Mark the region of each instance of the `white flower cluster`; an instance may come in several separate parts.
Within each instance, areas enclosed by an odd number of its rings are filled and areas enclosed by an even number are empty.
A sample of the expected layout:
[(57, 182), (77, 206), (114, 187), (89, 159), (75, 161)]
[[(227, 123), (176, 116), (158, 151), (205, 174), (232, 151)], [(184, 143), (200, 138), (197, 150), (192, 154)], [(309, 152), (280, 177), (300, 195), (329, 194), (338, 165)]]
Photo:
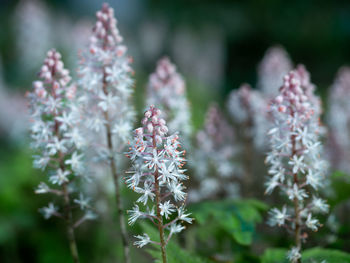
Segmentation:
[(275, 208), (269, 212), (270, 216), (269, 224), (272, 226), (283, 226), (290, 230), (296, 237), (297, 243), (288, 255), (292, 262), (296, 262), (300, 256), (301, 245), (304, 235), (301, 233), (307, 229), (315, 231), (320, 227), (319, 221), (313, 217), (313, 213), (328, 213), (328, 207), (327, 203), (317, 196), (317, 192), (324, 184), (327, 165), (320, 157), (322, 148), (319, 139), (320, 124), (318, 118), (314, 117), (319, 115), (317, 97), (311, 93), (311, 87), (306, 80), (304, 71), (299, 69), (292, 71), (284, 77), (284, 83), (280, 90), (280, 94), (276, 97), (271, 108), (275, 123), (275, 126), (269, 131), (271, 146), (271, 150), (267, 156), (266, 161), (270, 166), (268, 173), (271, 176), (266, 185), (266, 193), (270, 194), (277, 186), (285, 194), (293, 205), (291, 206), (284, 206), (282, 210)]
[(248, 84), (243, 84), (238, 90), (234, 90), (230, 93), (227, 105), (230, 113), (234, 122), (241, 127), (245, 128), (244, 131), (244, 137), (252, 138), (255, 148), (261, 150), (266, 148), (267, 144), (266, 137), (266, 133), (269, 129), (268, 110), (268, 102), (264, 98), (261, 92), (257, 90), (253, 90)]
[[(98, 160), (106, 161), (112, 156), (116, 156), (117, 151), (121, 151), (126, 144), (132, 129), (132, 124), (134, 117), (134, 110), (130, 101), (133, 90), (132, 86), (133, 82), (131, 76), (133, 72), (130, 66), (131, 59), (126, 55), (127, 47), (122, 42), (122, 38), (116, 26), (117, 22), (114, 16), (114, 10), (105, 3), (101, 10), (96, 13), (97, 19), (90, 42), (90, 47), (89, 51), (82, 54), (81, 65), (79, 69), (79, 74), (80, 78), (79, 83), (82, 88), (81, 92), (78, 96), (79, 107), (80, 113), (84, 120), (84, 127), (82, 127), (82, 131), (87, 139), (93, 153), (93, 157)], [(110, 144), (114, 146), (110, 149)], [(111, 142), (108, 141), (110, 136)]]
[(330, 129), (330, 135), (328, 145), (328, 152), (333, 167), (349, 174), (350, 174), (350, 104), (348, 98), (350, 95), (350, 68), (344, 67), (339, 70), (336, 79), (330, 90), (329, 99), (329, 109), (327, 119)]
[[(193, 154), (193, 162), (196, 166), (195, 172), (196, 178), (199, 183), (199, 187), (190, 191), (189, 196), (189, 200), (192, 202), (196, 202), (205, 199), (217, 196), (219, 194), (230, 197), (236, 197), (240, 195), (237, 179), (241, 174), (240, 166), (237, 163), (237, 148), (235, 148), (236, 143), (233, 128), (227, 121), (217, 105), (213, 103), (210, 107), (207, 113), (204, 129), (198, 132), (196, 148)], [(224, 188), (224, 192), (222, 192), (222, 188)]]
[(192, 128), (191, 121), (191, 115), (188, 102), (186, 96), (186, 88), (185, 83), (180, 74), (176, 70), (176, 66), (166, 57), (158, 61), (155, 72), (150, 75), (149, 82), (147, 88), (147, 105), (157, 105), (163, 112), (164, 116), (168, 121), (168, 126), (171, 133), (178, 131), (180, 135), (188, 143)]
[(287, 52), (280, 46), (273, 46), (268, 49), (258, 67), (258, 82), (257, 86), (266, 97), (267, 98), (271, 99), (278, 95), (278, 91), (282, 80), (285, 75), (292, 69), (292, 63), (290, 58)]
[[(49, 50), (39, 74), (41, 80), (33, 82), (34, 92), (27, 94), (30, 100), (31, 136), (33, 141), (31, 145), (36, 151), (36, 155), (34, 155), (34, 167), (44, 170), (48, 168), (50, 186), (43, 182), (41, 182), (35, 192), (38, 194), (51, 193), (61, 196), (73, 195), (74, 188), (71, 183), (84, 175), (84, 167), (82, 163), (83, 156), (80, 152), (80, 148), (83, 140), (80, 134), (75, 131), (75, 128), (78, 124), (80, 120), (73, 113), (71, 109), (72, 104), (71, 100), (75, 95), (76, 88), (75, 85), (69, 85), (70, 80), (69, 71), (64, 68), (60, 53), (54, 50)], [(42, 209), (45, 218), (49, 218), (54, 215), (60, 216), (57, 207), (50, 203), (48, 207)], [(91, 214), (90, 207), (88, 200), (81, 195), (79, 203), (84, 202), (84, 206), (80, 206), (83, 211), (87, 214)]]
[[(184, 221), (191, 224), (192, 220), (185, 211), (184, 204), (186, 197), (185, 188), (181, 181), (188, 178), (184, 173), (183, 166), (185, 162), (184, 155), (186, 150), (180, 150), (180, 146), (177, 133), (167, 136), (168, 130), (165, 120), (161, 118), (161, 111), (152, 105), (144, 114), (142, 121), (143, 126), (134, 131), (134, 139), (127, 154), (133, 163), (133, 169), (128, 173), (132, 174), (126, 178), (127, 186), (142, 196), (136, 201), (146, 207), (146, 211), (141, 211), (139, 205), (135, 204), (134, 209), (127, 211), (130, 215), (129, 220), (129, 224), (133, 224), (140, 218), (149, 218), (159, 229), (161, 237), (161, 247), (166, 246), (172, 235), (181, 231), (185, 228), (179, 222)], [(142, 236), (135, 236), (140, 240), (134, 243), (140, 247), (152, 242), (146, 233)], [(164, 228), (169, 231), (168, 237), (164, 239)], [(175, 203), (183, 203), (178, 208)]]

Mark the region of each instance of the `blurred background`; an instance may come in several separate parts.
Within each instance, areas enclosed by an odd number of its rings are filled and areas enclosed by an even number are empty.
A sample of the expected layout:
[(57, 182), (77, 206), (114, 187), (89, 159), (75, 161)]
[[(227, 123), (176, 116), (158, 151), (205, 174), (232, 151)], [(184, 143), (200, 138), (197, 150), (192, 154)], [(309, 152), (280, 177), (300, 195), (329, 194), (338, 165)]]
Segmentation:
[[(223, 110), (226, 98), (230, 91), (239, 87), (241, 83), (248, 83), (255, 88), (258, 82), (257, 67), (269, 47), (277, 45), (284, 47), (294, 64), (303, 63), (311, 73), (312, 82), (316, 84), (318, 94), (323, 98), (327, 109), (327, 92), (332, 83), (339, 68), (350, 62), (350, 1), (305, 1), (307, 0), (287, 1), (270, 0), (244, 1), (214, 0), (181, 0), (173, 1), (139, 0), (112, 0), (108, 2), (115, 10), (119, 28), (129, 49), (129, 55), (133, 56), (136, 84), (135, 101), (138, 113), (143, 112), (145, 88), (149, 74), (154, 70), (157, 60), (165, 55), (169, 56), (185, 79), (192, 113), (192, 121), (195, 131), (202, 127), (209, 103), (216, 102)], [(95, 20), (94, 13), (103, 5), (101, 0), (0, 0), (0, 262), (71, 262), (61, 224), (55, 220), (44, 220), (38, 212), (38, 208), (46, 205), (49, 200), (32, 192), (42, 178), (39, 171), (33, 169), (27, 129), (25, 92), (31, 89), (31, 82), (36, 79), (36, 75), (48, 49), (53, 47), (62, 52), (65, 63), (74, 76), (77, 65), (77, 52), (88, 44), (90, 32)], [(77, 236), (83, 262), (118, 262), (121, 250), (117, 230), (112, 227), (107, 215), (95, 223), (84, 225)], [(142, 251), (133, 247), (134, 257), (142, 262), (147, 262)], [(130, 208), (135, 197), (125, 190), (131, 199), (125, 206)], [(345, 241), (335, 247), (342, 248), (346, 247)], [(245, 252), (246, 247), (237, 249)], [(107, 196), (112, 201), (114, 196)]]

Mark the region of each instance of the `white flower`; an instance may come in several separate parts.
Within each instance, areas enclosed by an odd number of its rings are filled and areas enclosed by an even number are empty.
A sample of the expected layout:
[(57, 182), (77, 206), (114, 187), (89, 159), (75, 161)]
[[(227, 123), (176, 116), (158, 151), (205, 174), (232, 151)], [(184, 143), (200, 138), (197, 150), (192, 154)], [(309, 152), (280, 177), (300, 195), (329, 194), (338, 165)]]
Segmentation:
[(186, 193), (181, 190), (185, 189), (185, 187), (180, 183), (176, 181), (171, 181), (169, 185), (168, 186), (169, 190), (173, 193), (175, 201), (183, 201), (185, 199), (186, 195)]
[(32, 157), (36, 158), (34, 159), (34, 163), (33, 164), (34, 168), (36, 168), (44, 170), (50, 161), (50, 157), (44, 156), (36, 156), (38, 155)]
[(293, 165), (293, 173), (298, 173), (300, 170), (303, 174), (305, 171), (304, 169), (306, 166), (304, 162), (303, 163), (304, 157), (303, 155), (299, 157), (296, 155), (294, 155), (290, 161), (287, 163), (290, 164), (292, 167)]
[(324, 213), (328, 213), (329, 209), (329, 205), (327, 204), (325, 200), (321, 199), (322, 198), (313, 197), (312, 204), (312, 210), (316, 212)]
[(289, 217), (288, 213), (287, 215), (287, 210), (286, 206), (284, 206), (281, 211), (279, 209), (275, 208), (272, 209), (268, 212), (270, 217), (268, 223), (271, 226), (276, 226), (274, 225), (282, 226), (286, 223), (285, 222)]
[(117, 97), (111, 93), (108, 93), (107, 95), (103, 92), (102, 91), (99, 95), (100, 99), (100, 102), (98, 102), (98, 105), (102, 110), (106, 112), (108, 110), (114, 109), (117, 107), (118, 97)]
[(308, 172), (308, 174), (306, 176), (306, 183), (310, 185), (316, 190), (318, 189), (318, 187), (322, 186), (322, 179), (320, 175), (320, 173), (314, 173), (313, 170), (309, 169)]
[(64, 171), (60, 168), (59, 168), (56, 173), (55, 175), (50, 176), (49, 180), (52, 184), (56, 184), (61, 185), (69, 181), (67, 177), (70, 173), (68, 170)]
[(305, 225), (313, 231), (317, 231), (318, 230), (318, 226), (320, 225), (318, 220), (314, 218), (312, 218), (312, 214), (310, 213), (309, 213), (305, 224), (307, 224)]
[(62, 102), (61, 98), (54, 98), (51, 96), (49, 96), (47, 101), (46, 103), (47, 111), (51, 112), (53, 114), (57, 114), (59, 110), (62, 106)]
[(293, 184), (293, 187), (286, 190), (288, 196), (290, 200), (294, 200), (294, 198), (296, 198), (300, 201), (301, 201), (308, 197), (308, 195), (304, 189), (300, 189), (297, 184)]
[(67, 149), (65, 145), (65, 140), (63, 139), (60, 140), (57, 136), (53, 137), (53, 141), (47, 144), (46, 148), (49, 150), (49, 155), (54, 155), (58, 152), (63, 152), (63, 153), (67, 152)]
[(145, 233), (142, 237), (141, 235), (134, 236), (139, 239), (139, 241), (135, 241), (134, 244), (135, 245), (140, 248), (141, 248), (151, 242), (150, 237), (146, 234)]
[(172, 224), (170, 227), (170, 233), (178, 233), (185, 229), (185, 227), (181, 225), (176, 224)]
[(38, 187), (35, 191), (36, 194), (39, 194), (48, 193), (50, 189), (48, 185), (43, 182), (41, 182)]
[(129, 225), (133, 225), (137, 220), (137, 219), (143, 215), (142, 211), (141, 213), (138, 206), (138, 205), (135, 204), (132, 210), (128, 210), (127, 212), (130, 213), (130, 216), (128, 221)]
[(85, 141), (84, 137), (83, 137), (79, 128), (77, 127), (73, 127), (65, 133), (65, 137), (66, 137), (68, 142), (75, 145), (79, 150), (83, 145), (84, 145)]
[(159, 169), (159, 174), (160, 172), (159, 179), (162, 183), (170, 182), (170, 180), (176, 180), (175, 173), (174, 174), (175, 165), (171, 164), (168, 166), (164, 163), (161, 164), (161, 169)]
[(143, 172), (139, 169), (134, 166), (134, 170), (128, 171), (126, 172), (133, 174), (129, 176), (128, 175), (125, 181), (128, 187), (134, 190), (135, 190), (139, 183), (142, 176), (143, 176)]
[(164, 159), (162, 158), (164, 153), (163, 151), (160, 151), (158, 154), (156, 149), (154, 149), (151, 154), (144, 157), (145, 163), (148, 167), (149, 169), (153, 169), (155, 170), (157, 168), (161, 168), (162, 162), (164, 162)]
[(293, 263), (297, 263), (300, 258), (301, 258), (300, 249), (296, 247), (292, 247), (291, 250), (288, 251), (287, 255), (287, 259), (291, 261)]
[(121, 140), (125, 142), (129, 137), (130, 132), (132, 129), (132, 127), (130, 123), (128, 122), (122, 121), (124, 122), (119, 121), (121, 122), (116, 123), (113, 128), (112, 133), (117, 134), (121, 139)]
[(57, 209), (58, 209), (53, 203), (49, 203), (47, 207), (42, 207), (40, 211), (42, 212), (45, 219), (48, 219), (57, 213)]
[(89, 198), (84, 197), (84, 196), (81, 192), (79, 195), (79, 199), (74, 199), (74, 203), (78, 204), (79, 205), (81, 210), (85, 210), (85, 209), (90, 207), (89, 203), (91, 199)]
[(135, 188), (135, 192), (142, 194), (144, 194), (139, 198), (138, 198), (137, 202), (142, 202), (145, 206), (149, 197), (153, 202), (155, 195), (152, 191), (152, 185), (146, 182), (145, 183), (143, 188), (137, 187)]
[(71, 165), (73, 171), (78, 172), (76, 173), (81, 173), (83, 169), (83, 164), (81, 160), (83, 156), (83, 154), (80, 154), (79, 156), (78, 152), (75, 151), (72, 155), (70, 159), (66, 160), (65, 163), (67, 165)]
[(266, 194), (271, 194), (273, 191), (279, 184), (275, 177), (273, 177), (269, 179), (265, 184), (265, 186), (267, 186), (266, 190), (265, 191)]
[(175, 207), (174, 205), (169, 202), (171, 201), (167, 201), (163, 203), (161, 203), (159, 204), (160, 212), (161, 215), (166, 217), (167, 220), (169, 216), (169, 215), (173, 213), (175, 211)]
[(277, 169), (273, 167), (274, 168), (272, 168), (267, 172), (272, 175), (273, 175), (273, 177), (276, 181), (280, 181), (282, 183), (284, 182), (285, 176), (285, 168), (281, 167), (278, 167)]
[(99, 115), (96, 115), (92, 116), (88, 116), (90, 117), (86, 120), (86, 124), (87, 128), (92, 130), (93, 131), (98, 133), (98, 131), (99, 133), (102, 129), (103, 131), (106, 124), (106, 120), (102, 118), (103, 117)]
[(63, 131), (67, 131), (68, 127), (70, 127), (72, 124), (72, 120), (73, 122), (72, 116), (65, 111), (64, 111), (61, 116), (57, 116), (55, 119), (59, 122), (61, 123), (60, 128)]
[(312, 144), (312, 140), (311, 140), (313, 136), (309, 133), (308, 128), (309, 127), (304, 127), (303, 129), (299, 128), (297, 130), (295, 140), (298, 141), (302, 142), (303, 145), (308, 146), (311, 142)]
[(184, 206), (180, 206), (182, 207), (178, 208), (178, 216), (179, 220), (182, 220), (187, 222), (188, 223), (192, 223), (192, 221), (193, 219), (188, 216), (192, 215), (190, 213), (186, 214), (185, 215), (185, 210)]

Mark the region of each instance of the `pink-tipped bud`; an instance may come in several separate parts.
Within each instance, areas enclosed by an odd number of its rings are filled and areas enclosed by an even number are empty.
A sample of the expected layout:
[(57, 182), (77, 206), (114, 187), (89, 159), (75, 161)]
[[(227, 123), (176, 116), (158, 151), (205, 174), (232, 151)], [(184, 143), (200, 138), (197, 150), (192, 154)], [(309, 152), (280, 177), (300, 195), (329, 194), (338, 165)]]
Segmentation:
[(146, 111), (144, 114), (144, 115), (146, 118), (150, 118), (152, 114), (151, 111)]
[(161, 144), (162, 143), (162, 139), (160, 135), (156, 135), (155, 138), (157, 144)]
[(146, 125), (148, 121), (148, 118), (146, 117), (142, 119), (141, 123), (144, 125)]
[(281, 104), (283, 102), (283, 98), (280, 94), (279, 96), (277, 96), (275, 100), (277, 104)]
[(147, 124), (147, 129), (151, 134), (153, 132), (154, 128), (153, 124), (150, 122)]
[(152, 123), (156, 125), (157, 123), (158, 125), (158, 118), (155, 114), (151, 119)]

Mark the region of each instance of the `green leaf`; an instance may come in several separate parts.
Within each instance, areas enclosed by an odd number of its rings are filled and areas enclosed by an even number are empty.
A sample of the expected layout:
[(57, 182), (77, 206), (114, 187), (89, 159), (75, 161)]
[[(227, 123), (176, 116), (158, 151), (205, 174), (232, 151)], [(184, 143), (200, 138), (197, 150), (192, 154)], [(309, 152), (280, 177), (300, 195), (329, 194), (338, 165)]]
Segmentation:
[(338, 250), (330, 249), (315, 248), (307, 250), (303, 253), (303, 262), (308, 263), (318, 263), (324, 260), (328, 263), (350, 263), (350, 254)]
[(189, 208), (199, 225), (207, 227), (211, 225), (210, 222), (215, 222), (215, 227), (223, 230), (233, 237), (236, 242), (242, 245), (248, 245), (252, 243), (255, 232), (255, 225), (262, 220), (261, 212), (267, 210), (267, 206), (262, 202), (255, 200), (225, 200), (223, 201), (211, 201), (203, 202), (193, 205)]
[(331, 185), (333, 190), (335, 194), (332, 197), (328, 198), (328, 202), (332, 208), (333, 207), (334, 207), (342, 202), (350, 199), (350, 183), (349, 176), (346, 174), (339, 171), (332, 173), (331, 180)]
[[(328, 263), (350, 263), (350, 254), (337, 250), (331, 249), (314, 248), (306, 250), (302, 253), (302, 263), (320, 263), (324, 260)], [(263, 255), (261, 259), (261, 263), (289, 263), (286, 257), (287, 249), (281, 249), (267, 249)]]

